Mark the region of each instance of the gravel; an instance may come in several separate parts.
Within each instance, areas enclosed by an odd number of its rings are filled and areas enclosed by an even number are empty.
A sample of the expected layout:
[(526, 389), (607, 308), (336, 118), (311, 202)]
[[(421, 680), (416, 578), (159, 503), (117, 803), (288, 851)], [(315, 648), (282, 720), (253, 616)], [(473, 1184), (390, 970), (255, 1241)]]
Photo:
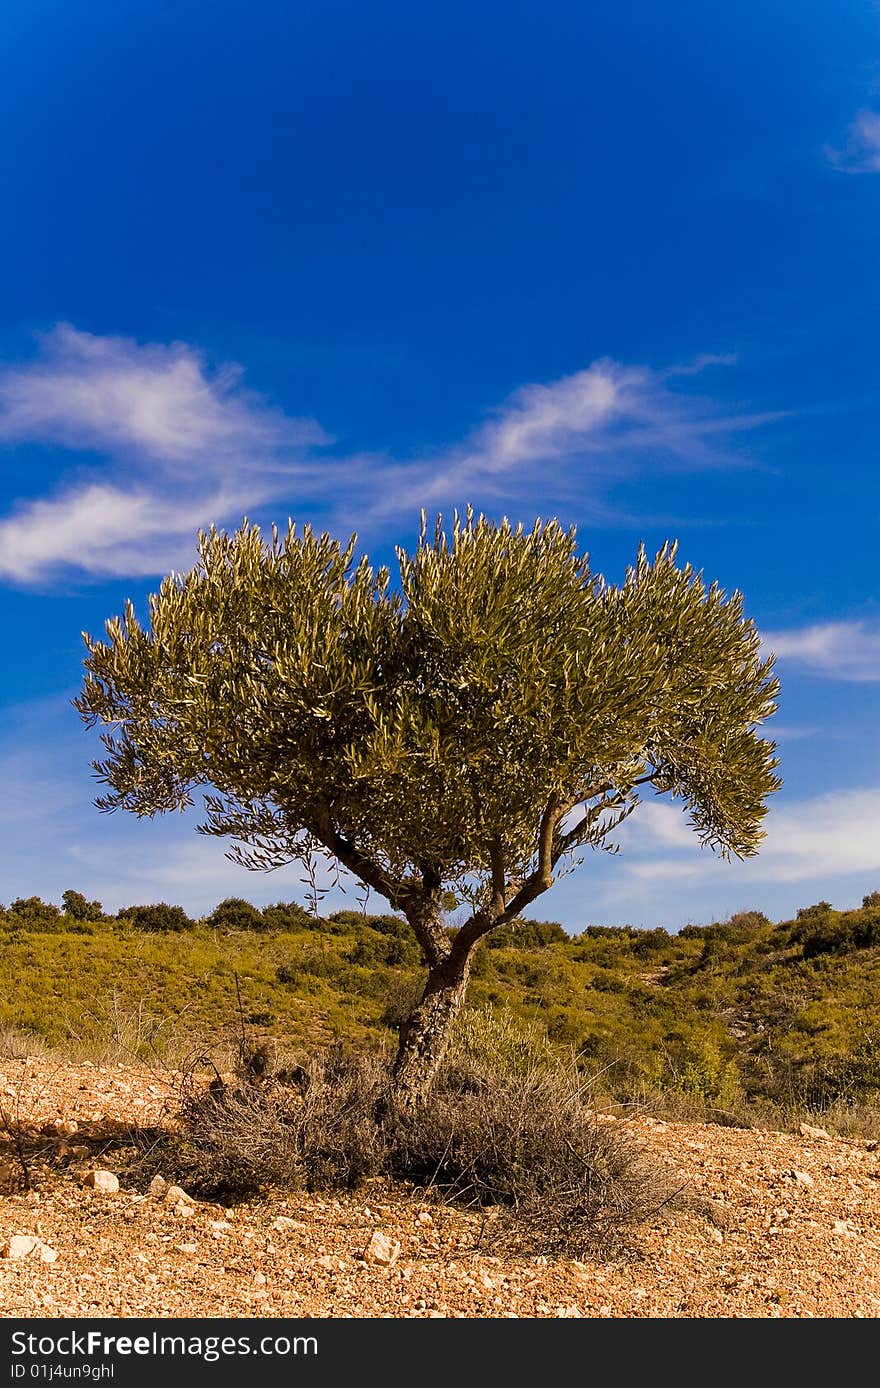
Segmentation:
[(118, 1193), (82, 1184), (88, 1170), (113, 1170), (118, 1141), (131, 1125), (169, 1121), (176, 1077), (121, 1066), (59, 1065), (32, 1058), (0, 1062), (0, 1104), (9, 1120), (41, 1135), (42, 1153), (32, 1166), (33, 1189), (22, 1192), (15, 1152), (6, 1136), (0, 1147), (0, 1208), (0, 1253), (13, 1247), (20, 1253), (0, 1257), (0, 1313), (4, 1317), (346, 1317), (856, 1318), (880, 1316), (880, 1152), (875, 1144), (818, 1135), (821, 1129), (795, 1134), (658, 1121), (644, 1115), (620, 1120), (637, 1143), (671, 1168), (680, 1194), (646, 1225), (633, 1228), (625, 1249), (586, 1261), (500, 1254), (490, 1216), (426, 1200), (379, 1179), (344, 1197), (283, 1193), (230, 1208), (177, 1196), (169, 1203), (158, 1184), (134, 1188), (121, 1170)]

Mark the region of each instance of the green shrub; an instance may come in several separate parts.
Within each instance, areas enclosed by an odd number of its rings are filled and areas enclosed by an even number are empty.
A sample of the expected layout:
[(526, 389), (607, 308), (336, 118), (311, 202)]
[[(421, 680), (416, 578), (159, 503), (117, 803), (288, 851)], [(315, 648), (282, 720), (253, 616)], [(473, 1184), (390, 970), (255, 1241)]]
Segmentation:
[(550, 1064), (558, 1058), (548, 1045), (545, 1029), (534, 1022), (526, 1021), (509, 1008), (484, 1005), (480, 1007), (466, 1007), (457, 1020), (450, 1050), (450, 1062), (453, 1066), (462, 1064), (494, 1071), (500, 1074), (524, 1074), (540, 1066)]
[(65, 915), (76, 921), (98, 922), (104, 919), (102, 902), (98, 901), (88, 901), (83, 894), (72, 889), (68, 889), (62, 895), (62, 906)]
[(741, 1079), (735, 1059), (725, 1056), (717, 1042), (706, 1036), (692, 1039), (686, 1047), (683, 1065), (673, 1081), (673, 1087), (686, 1095), (728, 1108), (732, 1107), (739, 1101), (742, 1091)]
[(800, 1096), (802, 1102), (819, 1110), (841, 1102), (863, 1101), (868, 1097), (880, 1095), (880, 1030), (870, 1030), (863, 1033), (857, 1043), (846, 1053), (820, 1059), (803, 1078)]
[(408, 942), (413, 940), (412, 930), (405, 918), (395, 915), (386, 913), (377, 915), (369, 915), (362, 919), (371, 929), (377, 931), (381, 934), (401, 939)]
[(486, 938), (486, 945), (492, 949), (508, 948), (529, 949), (546, 948), (555, 944), (567, 943), (571, 938), (560, 923), (526, 920), (522, 920), (499, 928), (489, 934)]
[(264, 915), (251, 903), (243, 899), (231, 897), (221, 901), (207, 918), (207, 924), (215, 929), (228, 930), (252, 930), (263, 931), (269, 928)]
[(379, 1018), (381, 1025), (397, 1031), (409, 1017), (422, 995), (424, 988), (424, 979), (395, 975), (389, 982), (384, 999), (384, 1006)]
[(316, 918), (297, 902), (279, 902), (263, 907), (262, 916), (267, 929), (280, 932), (285, 931), (296, 931), (316, 927)]
[(39, 896), (33, 896), (26, 898), (20, 898), (13, 900), (8, 909), (8, 914), (12, 919), (13, 923), (37, 929), (50, 927), (61, 921), (61, 912), (56, 905), (43, 902)]
[(177, 932), (193, 928), (195, 923), (185, 912), (181, 906), (163, 902), (152, 904), (130, 906), (117, 912), (117, 919), (129, 922), (135, 929), (147, 932)]

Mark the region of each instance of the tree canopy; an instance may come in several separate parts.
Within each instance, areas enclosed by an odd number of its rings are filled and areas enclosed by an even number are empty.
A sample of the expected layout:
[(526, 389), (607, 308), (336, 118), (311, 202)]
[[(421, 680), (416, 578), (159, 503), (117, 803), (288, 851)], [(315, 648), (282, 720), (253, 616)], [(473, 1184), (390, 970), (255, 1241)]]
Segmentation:
[[(579, 849), (613, 847), (613, 833), (649, 788), (681, 802), (699, 839), (722, 856), (749, 856), (759, 848), (766, 797), (777, 788), (775, 748), (759, 731), (774, 710), (778, 684), (742, 600), (678, 562), (674, 543), (650, 559), (642, 548), (619, 586), (593, 573), (572, 529), (539, 520), (531, 530), (468, 513), (447, 530), (424, 525), (414, 551), (398, 550), (396, 579), (333, 537), (291, 526), (266, 538), (246, 521), (234, 535), (212, 530), (199, 536), (199, 561), (189, 574), (168, 576), (149, 601), (149, 624), (142, 627), (130, 603), (98, 642), (86, 634), (86, 680), (76, 706), (88, 725), (105, 724), (106, 758), (94, 765), (107, 790), (97, 804), (143, 816), (188, 807), (197, 788), (206, 796), (204, 832), (233, 839), (232, 854), (249, 866), (271, 868), (319, 850), (330, 854), (411, 921), (431, 970), (445, 966), (451, 951), (465, 963), (476, 940), (526, 909)], [(442, 902), (450, 888), (472, 910), (452, 944), (443, 920)]]

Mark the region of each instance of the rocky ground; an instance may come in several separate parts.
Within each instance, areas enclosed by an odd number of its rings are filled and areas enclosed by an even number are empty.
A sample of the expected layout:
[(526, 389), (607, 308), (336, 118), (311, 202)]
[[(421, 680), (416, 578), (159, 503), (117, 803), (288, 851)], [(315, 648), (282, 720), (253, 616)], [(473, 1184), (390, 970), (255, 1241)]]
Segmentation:
[(644, 1227), (633, 1229), (627, 1249), (591, 1261), (501, 1256), (493, 1249), (491, 1219), (413, 1197), (380, 1181), (342, 1198), (282, 1195), (227, 1209), (193, 1200), (161, 1181), (116, 1187), (113, 1154), (120, 1130), (163, 1120), (174, 1080), (130, 1068), (63, 1065), (20, 1059), (0, 1063), (0, 1101), (7, 1125), (41, 1133), (43, 1155), (31, 1171), (32, 1190), (22, 1191), (21, 1171), (7, 1130), (0, 1152), (0, 1229), (0, 1316), (12, 1317), (355, 1317), (856, 1318), (880, 1316), (880, 1151), (875, 1143), (832, 1138), (811, 1127), (798, 1135), (625, 1118), (635, 1140), (672, 1169), (680, 1194)]

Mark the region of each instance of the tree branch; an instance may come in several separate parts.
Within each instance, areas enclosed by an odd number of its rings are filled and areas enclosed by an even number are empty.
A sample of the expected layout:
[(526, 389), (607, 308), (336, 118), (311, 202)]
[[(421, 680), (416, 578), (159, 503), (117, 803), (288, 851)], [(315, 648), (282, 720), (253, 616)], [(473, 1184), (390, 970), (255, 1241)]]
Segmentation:
[(507, 882), (500, 841), (497, 837), (491, 841), (489, 846), (492, 877), (492, 900), (490, 906), (477, 911), (457, 932), (452, 947), (454, 955), (467, 954), (480, 939), (497, 927), (515, 918), (523, 908), (552, 885), (553, 853), (554, 836), (563, 810), (555, 793), (550, 796), (541, 818), (538, 833), (537, 864), (535, 870), (522, 882)]
[(318, 839), (347, 868), (368, 885), (388, 900), (393, 909), (402, 911), (414, 932), (429, 966), (435, 966), (444, 960), (450, 951), (450, 942), (442, 926), (436, 899), (442, 881), (431, 868), (422, 869), (423, 885), (421, 890), (411, 882), (391, 876), (378, 864), (364, 854), (335, 828), (327, 813), (319, 827), (313, 831)]
[(499, 837), (495, 836), (489, 843), (489, 854), (491, 870), (492, 904), (493, 909), (503, 910), (505, 906), (506, 872), (502, 844)]
[[(579, 836), (606, 810), (626, 805), (625, 793), (619, 792), (613, 796), (606, 795), (614, 787), (610, 783), (593, 789), (589, 794), (603, 793), (603, 799), (589, 809), (576, 827), (558, 840), (555, 834), (560, 821), (575, 805), (559, 805), (554, 795), (548, 802), (539, 825), (536, 869), (520, 883), (505, 883), (503, 889), (504, 907), (497, 912), (497, 860), (492, 858), (492, 907), (477, 912), (459, 930), (453, 943), (453, 952), (458, 955), (466, 953), (484, 936), (496, 928), (509, 923), (553, 884), (553, 870), (560, 858), (568, 848), (576, 846)], [(634, 781), (630, 789), (653, 781), (656, 771)], [(636, 807), (637, 801), (626, 807), (616, 823), (621, 823)], [(515, 892), (508, 899), (507, 892), (514, 886)], [(583, 803), (583, 797), (574, 804)]]
[(535, 873), (541, 885), (541, 889), (545, 890), (552, 885), (552, 872), (554, 864), (553, 853), (553, 841), (562, 813), (555, 791), (550, 797), (545, 808), (539, 827), (538, 840), (537, 869)]
[(377, 863), (365, 855), (337, 830), (328, 813), (313, 831), (316, 838), (348, 869), (373, 889), (386, 898), (394, 909), (403, 909), (403, 901), (409, 889), (407, 883), (390, 875)]
[[(583, 805), (590, 796), (601, 792), (604, 798), (584, 811), (584, 816), (574, 828), (560, 838), (552, 860), (554, 867), (564, 853), (581, 842), (584, 834), (606, 810), (617, 808), (626, 803), (626, 793), (621, 790), (610, 796), (606, 793), (614, 788), (611, 783), (594, 789), (575, 803)], [(655, 771), (634, 781), (629, 790), (653, 781), (657, 773)], [(632, 811), (628, 810), (627, 815)]]

